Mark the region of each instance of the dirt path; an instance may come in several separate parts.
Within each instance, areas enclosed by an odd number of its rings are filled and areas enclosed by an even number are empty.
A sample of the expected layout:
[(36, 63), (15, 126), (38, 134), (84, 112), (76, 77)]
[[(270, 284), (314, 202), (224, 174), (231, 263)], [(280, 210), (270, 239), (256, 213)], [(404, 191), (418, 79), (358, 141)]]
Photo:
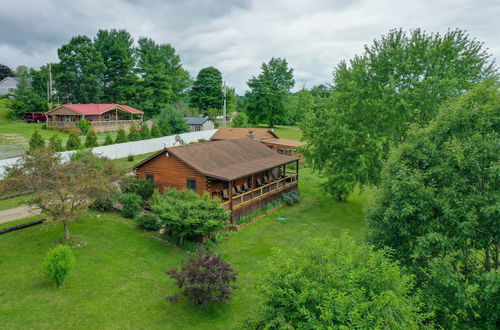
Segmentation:
[(26, 205), (22, 205), (22, 206), (4, 210), (0, 210), (0, 224), (8, 222), (26, 218), (38, 215), (39, 214), (39, 210), (37, 209), (33, 209), (33, 208)]

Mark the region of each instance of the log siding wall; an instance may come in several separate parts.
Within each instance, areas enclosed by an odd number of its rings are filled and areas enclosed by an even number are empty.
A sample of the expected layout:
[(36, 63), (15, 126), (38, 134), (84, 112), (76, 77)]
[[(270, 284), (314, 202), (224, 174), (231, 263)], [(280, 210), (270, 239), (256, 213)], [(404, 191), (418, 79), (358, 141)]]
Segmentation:
[(187, 189), (187, 179), (195, 179), (196, 183), (197, 193), (201, 195), (207, 190), (207, 181), (206, 177), (197, 172), (173, 156), (166, 157), (165, 153), (162, 153), (144, 164), (135, 170), (138, 176), (139, 177), (145, 179), (147, 174), (152, 174), (154, 182), (162, 192), (165, 187), (180, 189)]

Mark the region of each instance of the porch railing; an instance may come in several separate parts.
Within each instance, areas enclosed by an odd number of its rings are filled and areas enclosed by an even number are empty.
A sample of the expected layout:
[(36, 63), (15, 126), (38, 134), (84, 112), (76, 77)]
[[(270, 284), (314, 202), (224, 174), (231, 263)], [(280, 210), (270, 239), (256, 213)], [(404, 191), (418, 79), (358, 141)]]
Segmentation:
[[(107, 127), (122, 126), (126, 127), (134, 123), (137, 125), (140, 122), (136, 120), (112, 120), (108, 121), (90, 121), (93, 127)], [(78, 126), (78, 122), (73, 122), (53, 121), (48, 121), (47, 123), (48, 127), (53, 128), (77, 128)]]
[[(254, 202), (264, 198), (278, 193), (293, 186), (297, 186), (297, 174), (294, 173), (282, 178), (256, 188), (238, 195), (232, 197), (233, 206), (233, 210), (238, 209)], [(230, 206), (230, 200), (222, 202), (220, 205), (229, 210)]]

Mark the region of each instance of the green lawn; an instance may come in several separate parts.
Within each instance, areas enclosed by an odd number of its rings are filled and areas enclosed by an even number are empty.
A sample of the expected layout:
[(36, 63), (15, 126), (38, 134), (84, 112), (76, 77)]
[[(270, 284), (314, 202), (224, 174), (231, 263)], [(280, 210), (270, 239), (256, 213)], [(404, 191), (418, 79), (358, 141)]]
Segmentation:
[[(165, 297), (176, 292), (173, 282), (163, 273), (166, 268), (180, 265), (181, 260), (187, 257), (186, 253), (154, 239), (130, 226), (130, 222), (113, 213), (93, 213), (78, 220), (70, 226), (72, 234), (83, 236), (88, 242), (87, 246), (73, 249), (77, 260), (75, 268), (63, 289), (54, 288), (45, 277), (42, 270), (42, 262), (47, 251), (62, 234), (62, 225), (37, 226), (0, 235), (0, 323), (2, 328), (67, 328), (77, 329), (100, 328), (224, 329), (233, 328), (244, 318), (255, 303), (253, 296), (266, 270), (263, 260), (270, 255), (273, 247), (292, 248), (301, 246), (308, 238), (337, 236), (344, 230), (349, 230), (354, 237), (361, 238), (365, 235), (362, 207), (370, 194), (354, 195), (348, 203), (338, 203), (323, 195), (317, 188), (318, 179), (307, 169), (302, 169), (300, 189), (303, 198), (301, 202), (293, 206), (284, 208), (272, 215), (257, 222), (235, 234), (217, 249), (238, 272), (238, 287), (230, 303), (205, 310), (192, 307), (182, 301), (176, 304), (167, 301)], [(274, 220), (279, 216), (287, 218), (285, 223)]]
[[(298, 127), (296, 126), (275, 126), (274, 131), (280, 138), (301, 141), (302, 139), (302, 133)], [(260, 128), (268, 128), (268, 126), (266, 125), (260, 124), (262, 125), (257, 125), (253, 127)]]
[(8, 199), (2, 200), (0, 200), (0, 210), (4, 210), (6, 209), (13, 208), (26, 203), (32, 196), (33, 195), (29, 195), (25, 196), (22, 196)]

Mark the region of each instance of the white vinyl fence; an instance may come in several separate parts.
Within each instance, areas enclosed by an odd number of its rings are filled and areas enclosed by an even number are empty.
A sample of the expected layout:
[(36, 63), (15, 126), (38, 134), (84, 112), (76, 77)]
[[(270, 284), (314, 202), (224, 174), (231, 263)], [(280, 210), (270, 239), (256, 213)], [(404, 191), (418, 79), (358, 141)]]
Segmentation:
[[(166, 147), (170, 147), (176, 145), (180, 145), (180, 142), (175, 140), (177, 135), (175, 135), (158, 138), (110, 145), (97, 147), (92, 149), (94, 154), (104, 156), (111, 159), (115, 159), (127, 157), (129, 155), (137, 155), (144, 154), (164, 149)], [(215, 129), (211, 130), (178, 134), (179, 138), (185, 143), (195, 142), (201, 139), (207, 140), (218, 130)], [(5, 167), (11, 166), (18, 161), (19, 157), (14, 158), (4, 159), (0, 159), (0, 178), (5, 174)], [(75, 153), (77, 151), (67, 151), (59, 153), (64, 160), (68, 160), (71, 154)]]

